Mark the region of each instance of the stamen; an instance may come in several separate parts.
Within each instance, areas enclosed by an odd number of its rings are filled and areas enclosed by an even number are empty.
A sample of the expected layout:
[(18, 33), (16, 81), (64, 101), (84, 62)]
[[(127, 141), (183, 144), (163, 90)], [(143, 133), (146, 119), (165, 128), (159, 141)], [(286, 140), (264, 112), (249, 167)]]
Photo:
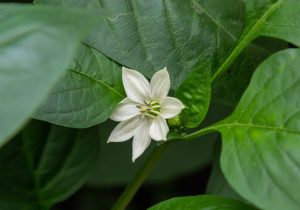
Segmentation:
[(139, 105), (135, 107), (139, 108), (141, 113), (150, 118), (154, 118), (160, 114), (160, 108), (161, 110), (160, 104), (156, 101), (144, 101), (145, 104), (143, 105)]

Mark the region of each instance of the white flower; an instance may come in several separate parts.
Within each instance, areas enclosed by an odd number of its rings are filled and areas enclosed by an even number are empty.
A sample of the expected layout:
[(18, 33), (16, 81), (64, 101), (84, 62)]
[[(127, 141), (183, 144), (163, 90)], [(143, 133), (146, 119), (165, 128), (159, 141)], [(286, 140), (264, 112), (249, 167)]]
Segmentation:
[(159, 71), (154, 74), (149, 84), (148, 80), (143, 75), (136, 71), (123, 67), (122, 70), (122, 77), (123, 83), (127, 97), (120, 102), (110, 117), (113, 121), (121, 121), (112, 132), (107, 142), (123, 142), (133, 137), (132, 150), (133, 150), (132, 159), (133, 162), (141, 155), (150, 144), (151, 138), (156, 141), (162, 141), (167, 140), (167, 135), (169, 131), (169, 128), (167, 124), (166, 119), (172, 118), (178, 115), (184, 107), (181, 101), (173, 97), (167, 97), (170, 87), (170, 79), (166, 68)]

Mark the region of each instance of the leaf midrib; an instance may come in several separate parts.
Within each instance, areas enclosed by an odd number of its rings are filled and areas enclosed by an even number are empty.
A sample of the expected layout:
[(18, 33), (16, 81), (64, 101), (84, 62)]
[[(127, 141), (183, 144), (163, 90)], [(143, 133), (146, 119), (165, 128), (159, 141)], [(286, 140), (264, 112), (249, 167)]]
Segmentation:
[(117, 95), (121, 97), (122, 98), (126, 97), (121, 93), (109, 85), (105, 83), (105, 82), (101, 80), (97, 80), (93, 78), (88, 75), (70, 68), (68, 69), (71, 73), (72, 72), (93, 81), (93, 82), (97, 82), (96, 83), (101, 85), (102, 86), (103, 86), (113, 92)]
[(255, 124), (247, 123), (241, 123), (236, 121), (230, 122), (228, 122), (229, 118), (226, 119), (221, 121), (217, 123), (199, 130), (194, 133), (187, 135), (184, 136), (178, 139), (187, 141), (195, 139), (206, 134), (212, 133), (217, 131), (221, 132), (221, 134), (224, 129), (230, 129), (234, 127), (237, 128), (244, 128), (248, 129), (252, 128), (256, 129), (267, 130), (277, 132), (283, 132), (295, 134), (300, 135), (300, 131), (299, 130), (291, 129), (283, 127), (279, 127), (266, 125)]
[(253, 124), (249, 123), (240, 123), (238, 122), (228, 123), (224, 122), (226, 123), (217, 124), (207, 128), (205, 129), (214, 130), (221, 130), (225, 128), (226, 129), (234, 127), (245, 128), (253, 128), (258, 129), (269, 130), (279, 132), (284, 132), (298, 134), (300, 135), (300, 131), (283, 127), (278, 127), (266, 125)]
[(38, 178), (35, 173), (35, 171), (32, 160), (30, 156), (31, 156), (25, 142), (25, 137), (22, 136), (21, 139), (20, 144), (21, 152), (22, 152), (24, 157), (25, 163), (31, 176), (33, 184), (33, 190), (38, 207), (45, 210), (48, 208), (44, 205), (43, 206), (43, 201), (40, 196), (39, 191), (39, 187)]
[(258, 30), (265, 24), (265, 20), (271, 16), (281, 5), (284, 1), (285, 0), (279, 0), (264, 11), (262, 14), (249, 28), (246, 32), (244, 32), (238, 41), (235, 46), (229, 54), (226, 59), (217, 69), (214, 74), (212, 78), (212, 82), (216, 80), (219, 76), (227, 70), (239, 55), (250, 43), (252, 41), (257, 37), (259, 36)]

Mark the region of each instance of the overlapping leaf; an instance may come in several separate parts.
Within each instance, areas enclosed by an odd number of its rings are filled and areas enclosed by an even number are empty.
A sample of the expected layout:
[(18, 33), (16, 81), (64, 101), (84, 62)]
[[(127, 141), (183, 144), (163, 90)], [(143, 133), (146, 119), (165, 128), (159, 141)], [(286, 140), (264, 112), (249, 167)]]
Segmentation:
[(37, 107), (51, 87), (63, 72), (67, 66), (75, 50), (77, 43), (95, 24), (94, 16), (77, 10), (64, 9), (14, 5), (0, 5), (0, 96), (1, 100), (0, 119), (0, 147), (4, 144), (8, 138), (14, 134), (15, 130), (21, 126)]
[(125, 97), (121, 82), (121, 67), (97, 51), (91, 48), (81, 44), (77, 51), (77, 52), (73, 59), (72, 64), (68, 67), (67, 72), (63, 78), (54, 86), (44, 102), (35, 113), (33, 117), (56, 124), (77, 128), (88, 127), (98, 124), (106, 120), (109, 116), (118, 102)]
[(203, 63), (196, 68), (179, 87), (175, 93), (175, 96), (179, 98), (185, 105), (185, 109), (182, 112), (180, 116), (182, 125), (188, 128), (193, 128), (198, 126), (203, 120), (208, 110), (210, 104), (211, 92), (211, 74), (210, 69), (208, 63)]
[(1, 210), (48, 210), (53, 204), (65, 199), (77, 190), (84, 182), (94, 161), (97, 156), (99, 149), (99, 141), (97, 137), (98, 132), (98, 128), (91, 128), (84, 130), (69, 129), (35, 121), (33, 121), (14, 139), (6, 145), (0, 151), (0, 168), (1, 172), (0, 183), (0, 206)]
[(299, 46), (300, 44), (299, 38), (300, 34), (300, 14), (300, 9), (298, 0), (274, 0), (270, 1), (264, 0), (245, 0), (246, 8), (246, 20), (243, 31), (237, 42), (235, 46), (227, 57), (225, 61), (220, 65), (213, 76), (213, 80), (214, 80), (221, 76), (229, 67), (246, 47), (256, 38), (262, 36), (268, 36), (277, 38), (285, 40)]
[(218, 210), (216, 209), (225, 210), (254, 210), (256, 209), (252, 207), (238, 201), (216, 196), (191, 196), (187, 197), (182, 197), (170, 199), (166, 201), (164, 201), (148, 209), (151, 210), (184, 210), (182, 209), (189, 210)]
[(222, 132), (223, 144), (221, 159), (221, 167), (228, 181), (239, 193), (239, 194), (259, 207), (264, 209), (283, 210), (281, 209), (297, 210), (300, 205), (300, 198), (299, 194), (300, 184), (299, 174), (300, 168), (300, 143), (299, 139), (300, 135), (300, 99), (299, 95), (300, 89), (300, 73), (299, 69), (300, 61), (300, 49), (292, 49), (278, 53), (267, 60), (257, 69), (249, 86), (233, 114), (227, 119), (212, 127)]
[(278, 38), (283, 39), (292, 43), (299, 46), (300, 42), (299, 38), (300, 34), (299, 24), (300, 24), (299, 14), (300, 10), (298, 0), (270, 0), (272, 1), (264, 0), (246, 0), (246, 23), (243, 35), (240, 42), (246, 41), (256, 36), (269, 36)]

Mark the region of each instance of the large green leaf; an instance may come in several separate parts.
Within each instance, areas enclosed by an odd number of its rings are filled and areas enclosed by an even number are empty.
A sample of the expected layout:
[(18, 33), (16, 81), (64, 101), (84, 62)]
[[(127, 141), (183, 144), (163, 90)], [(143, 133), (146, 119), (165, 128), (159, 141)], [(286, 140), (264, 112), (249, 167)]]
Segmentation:
[(268, 36), (277, 38), (285, 40), (299, 46), (300, 42), (299, 35), (300, 37), (300, 14), (299, 0), (245, 0), (246, 6), (246, 20), (242, 34), (239, 39), (235, 46), (227, 57), (225, 61), (220, 65), (213, 77), (213, 81), (217, 78), (225, 71), (229, 68), (229, 67), (246, 47), (256, 38), (260, 36)]
[[(246, 19), (242, 35), (239, 37), (238, 41), (223, 63), (214, 71), (216, 72), (213, 76), (215, 97), (213, 100), (224, 102), (229, 105), (235, 105), (245, 88), (256, 66), (269, 54), (270, 49), (266, 51), (258, 46), (265, 48), (265, 43), (258, 45), (249, 44), (258, 37), (265, 36), (273, 37), (291, 42), (296, 45), (300, 44), (299, 38), (300, 32), (299, 26), (300, 24), (300, 9), (298, 0), (273, 0), (269, 1), (265, 0), (245, 0), (246, 8)], [(227, 70), (230, 70), (225, 75), (221, 75)], [(272, 43), (272, 41), (266, 41), (266, 43)], [(271, 49), (271, 52), (278, 49)], [(277, 46), (276, 42), (272, 44)], [(217, 77), (220, 81), (216, 81)], [(280, 49), (283, 46), (279, 46)], [(252, 53), (253, 49), (255, 53)]]
[(88, 127), (98, 124), (104, 121), (108, 118), (115, 107), (120, 100), (125, 97), (121, 81), (121, 67), (97, 51), (85, 45), (81, 44), (71, 64), (68, 68), (66, 75), (54, 86), (46, 99), (37, 111), (35, 112), (34, 117), (43, 120), (60, 125), (77, 128)]
[[(156, 71), (167, 65), (169, 70), (173, 87), (176, 89), (196, 65), (204, 61), (212, 63), (211, 66), (216, 66), (233, 46), (242, 28), (243, 6), (242, 1), (230, 0), (224, 0), (220, 2), (219, 0), (189, 0), (185, 1), (177, 0), (163, 0), (141, 1), (134, 0), (126, 1), (118, 0), (116, 1), (104, 0), (101, 6), (110, 12), (110, 16), (100, 25), (95, 33), (89, 37), (86, 43), (96, 48), (123, 65), (139, 70), (149, 77)], [(230, 10), (224, 10), (224, 5), (231, 5)]]
[[(173, 89), (177, 89), (180, 86), (176, 96), (182, 100), (187, 107), (182, 116), (185, 126), (190, 127), (195, 127), (201, 123), (208, 109), (210, 98), (210, 73), (212, 69), (216, 68), (234, 45), (242, 29), (244, 5), (241, 0), (191, 0), (185, 1), (175, 0), (166, 0), (138, 1), (134, 0), (126, 1), (118, 0), (114, 1), (106, 0), (102, 1), (92, 0), (87, 1), (63, 0), (57, 0), (53, 1), (45, 0), (39, 0), (35, 3), (38, 3), (65, 6), (80, 7), (89, 7), (93, 4), (95, 8), (102, 8), (108, 11), (109, 15), (105, 19), (86, 41), (88, 45), (99, 50), (109, 57), (121, 64), (140, 71), (149, 77), (155, 72), (167, 65), (170, 75)], [(197, 67), (190, 76), (186, 79), (187, 75), (197, 66)], [(230, 9), (224, 10), (227, 5), (231, 5)], [(199, 77), (201, 82), (199, 87)], [(179, 85), (185, 80), (183, 84)]]
[[(173, 87), (178, 87), (181, 82), (194, 67), (201, 62), (209, 60), (216, 67), (223, 56), (227, 54), (233, 46), (242, 28), (243, 4), (241, 0), (224, 0), (220, 2), (219, 0), (191, 0), (183, 1), (177, 0), (127, 1), (118, 0), (114, 1), (106, 0), (99, 1), (95, 0), (89, 0), (84, 2), (75, 0), (37, 0), (36, 3), (74, 7), (87, 7), (91, 5), (107, 10), (109, 14), (105, 19), (86, 41), (87, 44), (99, 50), (116, 61), (121, 64), (140, 71), (149, 77), (156, 71), (166, 66), (169, 69)], [(224, 10), (225, 5), (231, 5), (230, 10)]]
[(246, 24), (242, 38), (244, 41), (248, 39), (253, 36), (269, 36), (278, 38), (283, 39), (292, 43), (296, 45), (300, 45), (300, 39), (299, 41), (300, 32), (300, 28), (298, 27), (300, 24), (300, 12), (299, 1), (297, 0), (246, 0)]
[(255, 210), (255, 208), (249, 206), (241, 202), (225, 198), (216, 196), (209, 196), (203, 195), (205, 196), (192, 196), (175, 198), (164, 201), (148, 209), (151, 210)]
[(79, 188), (84, 182), (88, 174), (90, 168), (96, 159), (99, 149), (99, 141), (96, 137), (98, 133), (98, 128), (91, 128), (83, 130), (77, 130), (54, 126), (36, 121), (33, 121), (17, 136), (0, 150), (0, 169), (1, 173), (0, 180), (0, 210), (48, 210), (53, 204), (63, 200)]
[(221, 167), (228, 181), (241, 196), (252, 202), (259, 207), (265, 209), (280, 210), (284, 209), (291, 210), (295, 210), (299, 209), (300, 203), (300, 179), (299, 175), (300, 169), (300, 99), (299, 95), (300, 89), (300, 49), (290, 49), (279, 53), (269, 58), (257, 69), (249, 86), (233, 114), (228, 118), (214, 126), (211, 127), (218, 130), (222, 133), (223, 141), (223, 145), (221, 159)]
[[(234, 81), (238, 85), (232, 85), (238, 90), (234, 99), (240, 96), (244, 86), (239, 83), (241, 78), (247, 83), (254, 68), (265, 56), (264, 54), (249, 60), (249, 53), (242, 53), (255, 38), (262, 36), (270, 36), (286, 40), (295, 44), (299, 44), (299, 11), (298, 0), (247, 0), (243, 1), (239, 0), (190, 0), (186, 1), (170, 0), (138, 1), (134, 0), (126, 1), (111, 1), (107, 0), (101, 1), (91, 0), (87, 1), (63, 0), (39, 0), (38, 3), (77, 7), (88, 7), (92, 6), (107, 10), (109, 14), (93, 33), (87, 38), (86, 43), (121, 64), (139, 70), (149, 77), (160, 68), (167, 66), (170, 72), (173, 88), (177, 89), (180, 85), (180, 90), (177, 96), (186, 102), (187, 110), (183, 113), (186, 117), (185, 124), (189, 127), (196, 127), (205, 115), (209, 98), (203, 96), (200, 100), (196, 99), (198, 93), (196, 90), (209, 93), (210, 88), (204, 85), (209, 85), (210, 75), (206, 73), (207, 69), (213, 73), (212, 80), (213, 82), (230, 67), (239, 56), (234, 73), (239, 74), (245, 73), (245, 77), (233, 77), (238, 79)], [(195, 77), (202, 77), (206, 82), (195, 90)], [(240, 73), (236, 69), (240, 67), (246, 69)], [(256, 60), (254, 64), (248, 65), (248, 61)], [(195, 69), (192, 75), (188, 76), (192, 69)], [(221, 85), (219, 91), (225, 86)], [(208, 78), (203, 78), (208, 75)]]
[(65, 69), (70, 61), (78, 41), (87, 33), (96, 22), (95, 16), (75, 10), (66, 9), (13, 5), (0, 5), (0, 96), (1, 100), (0, 119), (0, 147), (4, 144), (10, 136), (14, 134), (15, 130), (19, 128), (39, 104), (48, 91)]

